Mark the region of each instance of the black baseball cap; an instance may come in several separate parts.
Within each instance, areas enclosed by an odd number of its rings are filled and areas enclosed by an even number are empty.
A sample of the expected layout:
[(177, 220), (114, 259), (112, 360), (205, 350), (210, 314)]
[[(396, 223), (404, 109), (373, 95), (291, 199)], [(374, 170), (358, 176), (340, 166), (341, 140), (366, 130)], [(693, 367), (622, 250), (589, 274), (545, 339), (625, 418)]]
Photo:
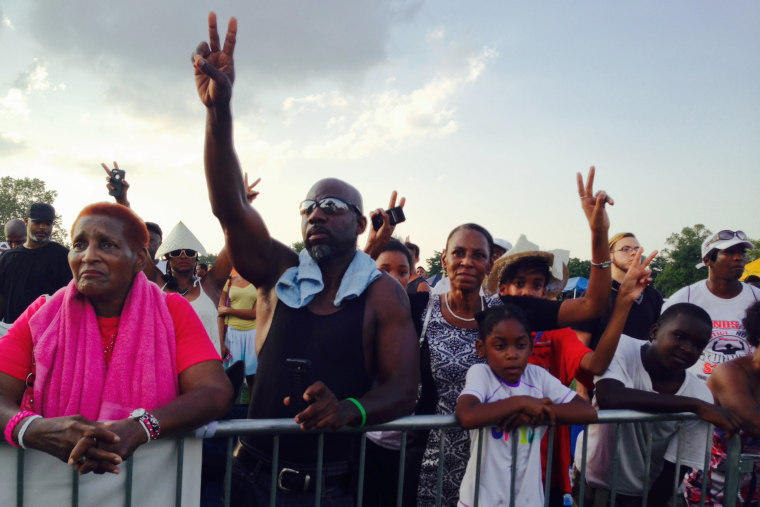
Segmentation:
[(54, 207), (46, 203), (35, 203), (31, 205), (28, 218), (32, 220), (47, 221), (54, 221), (55, 217), (55, 212)]

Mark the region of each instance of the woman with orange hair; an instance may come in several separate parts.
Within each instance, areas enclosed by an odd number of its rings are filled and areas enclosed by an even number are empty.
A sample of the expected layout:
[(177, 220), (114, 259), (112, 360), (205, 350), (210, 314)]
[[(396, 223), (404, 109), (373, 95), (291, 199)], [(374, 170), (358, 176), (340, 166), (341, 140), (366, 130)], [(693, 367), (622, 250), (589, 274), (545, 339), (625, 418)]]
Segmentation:
[(148, 233), (144, 223), (127, 207), (101, 202), (84, 208), (73, 224), (69, 260), (74, 280), (51, 296), (41, 296), (18, 318), (0, 344), (0, 423), (7, 441), (12, 446), (37, 449), (60, 459), (82, 473), (120, 473), (119, 465), (143, 444), (163, 436), (180, 433), (227, 414), (233, 393), (214, 348), (190, 305), (180, 295), (165, 294), (141, 272), (150, 259), (147, 249)]

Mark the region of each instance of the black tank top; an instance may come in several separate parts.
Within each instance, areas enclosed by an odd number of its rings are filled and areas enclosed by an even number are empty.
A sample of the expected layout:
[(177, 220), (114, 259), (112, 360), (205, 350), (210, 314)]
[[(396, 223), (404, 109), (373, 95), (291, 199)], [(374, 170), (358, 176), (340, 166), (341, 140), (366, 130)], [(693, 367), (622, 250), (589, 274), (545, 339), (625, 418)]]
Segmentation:
[[(370, 390), (371, 384), (365, 365), (363, 338), (363, 324), (367, 290), (358, 298), (347, 302), (341, 310), (329, 315), (316, 315), (307, 308), (294, 309), (278, 300), (267, 337), (259, 355), (255, 381), (248, 413), (248, 419), (277, 418), (293, 418), (298, 411), (283, 404), (283, 399), (289, 394), (291, 384), (285, 359), (292, 358), (310, 359), (312, 364), (312, 381), (321, 380), (335, 395), (339, 401), (349, 397), (359, 398)], [(313, 434), (284, 434), (280, 437), (279, 452), (279, 461), (315, 466), (317, 454), (317, 435)], [(324, 443), (324, 463), (349, 461), (359, 434), (346, 433), (342, 434), (326, 435)], [(273, 444), (272, 436), (252, 435), (241, 439), (244, 446), (254, 453), (267, 460), (271, 459)]]
[(418, 287), (424, 280), (425, 282), (425, 278), (421, 277), (419, 277), (413, 281), (408, 283), (406, 287), (406, 290), (408, 294), (413, 294), (417, 293), (418, 289)]

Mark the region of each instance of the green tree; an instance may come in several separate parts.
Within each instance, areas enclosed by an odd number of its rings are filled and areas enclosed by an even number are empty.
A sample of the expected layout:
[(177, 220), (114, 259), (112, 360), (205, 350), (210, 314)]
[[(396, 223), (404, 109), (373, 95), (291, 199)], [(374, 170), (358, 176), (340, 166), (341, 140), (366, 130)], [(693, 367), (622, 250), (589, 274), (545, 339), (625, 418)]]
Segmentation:
[(297, 241), (292, 244), (291, 247), (298, 255), (305, 247), (305, 242), (301, 240), (302, 241)]
[(441, 261), (442, 252), (438, 251), (434, 251), (434, 255), (426, 260), (427, 266), (426, 270), (429, 278), (438, 274), (443, 274), (442, 262)]
[(684, 227), (680, 233), (674, 233), (666, 239), (667, 248), (663, 250), (662, 271), (656, 276), (655, 287), (662, 292), (664, 296), (668, 297), (681, 288), (706, 278), (708, 274), (707, 269), (697, 269), (696, 265), (701, 261), (701, 244), (712, 232), (700, 223), (692, 227)]
[[(18, 179), (6, 176), (0, 179), (0, 238), (5, 241), (3, 226), (10, 220), (16, 218), (22, 219), (26, 218), (31, 204), (38, 202), (43, 202), (53, 205), (57, 195), (56, 190), (45, 190), (45, 181), (35, 178), (26, 178)], [(60, 215), (56, 214), (52, 236), (53, 240), (65, 245), (69, 244), (67, 232), (63, 227)]]
[(755, 240), (749, 239), (754, 245), (754, 249), (747, 251), (747, 261), (748, 263), (760, 258), (760, 240)]
[(589, 278), (591, 270), (591, 264), (590, 260), (581, 260), (578, 258), (570, 258), (568, 264), (568, 272), (570, 278), (575, 277), (580, 277)]
[(204, 263), (202, 264), (206, 264), (210, 267), (214, 266), (217, 260), (218, 254), (213, 253), (209, 253), (206, 255), (199, 255), (198, 262), (199, 264)]

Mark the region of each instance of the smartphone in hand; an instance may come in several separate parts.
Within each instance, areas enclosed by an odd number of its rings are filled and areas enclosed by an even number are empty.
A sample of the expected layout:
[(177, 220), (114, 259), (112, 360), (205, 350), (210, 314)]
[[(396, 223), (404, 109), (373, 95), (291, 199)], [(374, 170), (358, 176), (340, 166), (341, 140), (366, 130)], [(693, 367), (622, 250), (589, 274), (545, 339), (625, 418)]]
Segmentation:
[(109, 195), (116, 197), (121, 197), (123, 193), (124, 189), (123, 181), (125, 174), (124, 170), (114, 168), (111, 171), (111, 175), (109, 180), (109, 184), (114, 188), (109, 191)]
[(303, 395), (306, 389), (313, 383), (311, 370), (312, 364), (309, 359), (291, 358), (287, 358), (286, 363), (290, 380), (290, 407), (293, 407), (298, 413), (306, 408), (308, 403), (303, 400)]
[[(385, 211), (389, 217), (389, 224), (392, 226), (405, 221), (405, 217), (404, 212), (402, 207), (398, 206), (398, 207), (391, 208)], [(383, 216), (379, 214), (372, 217), (372, 221), (373, 227), (375, 231), (379, 230), (383, 223)]]

